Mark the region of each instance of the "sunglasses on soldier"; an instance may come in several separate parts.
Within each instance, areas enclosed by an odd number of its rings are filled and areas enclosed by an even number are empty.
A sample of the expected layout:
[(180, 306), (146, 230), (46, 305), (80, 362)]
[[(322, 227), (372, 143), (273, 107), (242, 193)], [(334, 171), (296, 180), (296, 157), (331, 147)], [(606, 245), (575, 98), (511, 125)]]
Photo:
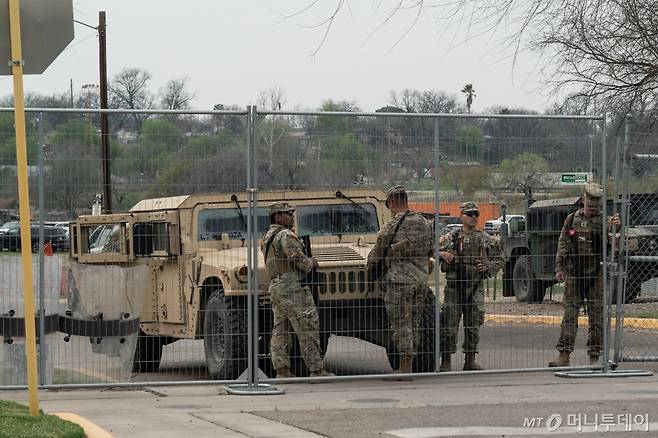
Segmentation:
[(479, 217), (479, 211), (473, 210), (469, 211), (467, 211), (463, 213), (465, 215), (469, 217)]

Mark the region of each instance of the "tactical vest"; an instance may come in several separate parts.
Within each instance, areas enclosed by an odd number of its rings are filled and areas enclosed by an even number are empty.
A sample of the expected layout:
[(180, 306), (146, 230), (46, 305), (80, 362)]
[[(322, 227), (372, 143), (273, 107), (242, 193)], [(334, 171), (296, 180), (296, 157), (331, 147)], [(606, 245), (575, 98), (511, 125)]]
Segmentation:
[(576, 213), (572, 213), (567, 219), (567, 228), (569, 235), (569, 252), (566, 258), (568, 272), (572, 275), (579, 276), (583, 276), (585, 272), (589, 272), (596, 271), (600, 268), (602, 260), (602, 242), (601, 223), (590, 219), (576, 218)]
[(454, 273), (461, 279), (481, 279), (483, 274), (477, 271), (476, 266), (479, 261), (487, 265), (487, 258), (486, 249), (480, 231), (475, 230), (471, 233), (464, 233), (460, 230), (456, 230), (453, 234), (453, 246), (452, 251), (455, 257), (454, 263), (444, 264), (446, 273)]
[(282, 274), (289, 272), (293, 270), (288, 262), (287, 258), (283, 252), (280, 244), (277, 245), (276, 238), (285, 228), (282, 227), (272, 232), (268, 231), (262, 243), (262, 249), (264, 256), (266, 269), (270, 280), (276, 278)]

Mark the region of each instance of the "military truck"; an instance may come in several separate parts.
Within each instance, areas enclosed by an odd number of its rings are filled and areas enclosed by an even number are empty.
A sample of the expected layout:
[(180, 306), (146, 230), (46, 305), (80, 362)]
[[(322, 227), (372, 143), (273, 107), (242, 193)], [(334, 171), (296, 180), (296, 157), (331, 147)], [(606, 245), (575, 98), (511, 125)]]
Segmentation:
[[(542, 302), (547, 288), (556, 283), (554, 278), (555, 258), (559, 236), (565, 219), (571, 213), (582, 207), (582, 199), (577, 197), (530, 201), (526, 216), (526, 232), (515, 233), (511, 232), (501, 236), (501, 245), (504, 252), (506, 263), (503, 275), (503, 296), (515, 296), (519, 302)], [(630, 196), (629, 209), (629, 223), (625, 228), (627, 252), (620, 256), (628, 258), (628, 268), (625, 291), (625, 303), (635, 300), (641, 292), (642, 283), (650, 279), (658, 276), (658, 194), (653, 194), (634, 194)], [(613, 206), (611, 200), (607, 205), (608, 214), (612, 214)]]
[[(71, 225), (71, 256), (77, 263), (126, 266), (145, 265), (150, 268), (149, 287), (142, 292), (140, 335), (135, 353), (134, 371), (151, 373), (159, 368), (163, 345), (182, 339), (202, 339), (210, 378), (235, 379), (247, 366), (247, 240), (246, 195), (242, 193), (222, 193), (141, 200), (126, 213), (80, 216)], [(343, 191), (294, 191), (262, 192), (258, 193), (257, 232), (261, 237), (270, 224), (267, 204), (285, 200), (296, 208), (295, 231), (310, 243), (310, 250), (319, 263), (313, 290), (320, 317), (321, 347), (326, 350), (330, 334), (357, 337), (386, 348), (392, 368), (397, 369), (399, 359), (392, 340), (381, 291), (378, 285), (368, 291), (366, 261), (381, 226), (390, 219), (383, 190), (348, 189)], [(272, 373), (268, 347), (272, 325), (272, 314), (267, 291), (269, 282), (260, 250), (257, 277), (259, 297), (259, 362), (264, 371)], [(414, 371), (434, 371), (434, 293), (428, 288), (423, 311), (422, 348), (414, 363)], [(296, 341), (291, 356), (293, 372), (299, 376), (307, 373)]]

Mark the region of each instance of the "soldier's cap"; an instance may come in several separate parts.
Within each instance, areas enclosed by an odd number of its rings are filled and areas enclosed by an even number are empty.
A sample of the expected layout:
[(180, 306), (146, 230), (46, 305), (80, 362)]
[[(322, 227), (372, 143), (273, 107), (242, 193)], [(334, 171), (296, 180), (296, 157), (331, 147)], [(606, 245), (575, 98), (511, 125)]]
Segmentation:
[(272, 215), (276, 213), (285, 212), (294, 212), (295, 210), (291, 205), (286, 202), (275, 202), (269, 206), (269, 214)]
[(474, 202), (468, 201), (470, 202), (465, 202), (460, 205), (461, 212), (464, 213), (468, 211), (478, 211), (479, 213), (479, 206)]
[(386, 192), (386, 199), (385, 204), (387, 205), (390, 199), (396, 196), (402, 195), (406, 195), (407, 192), (406, 192), (405, 188), (401, 185), (396, 185), (392, 187)]
[(589, 183), (585, 185), (584, 192), (584, 196), (587, 198), (590, 205), (598, 205), (600, 202), (603, 193), (603, 189), (601, 185), (597, 183)]

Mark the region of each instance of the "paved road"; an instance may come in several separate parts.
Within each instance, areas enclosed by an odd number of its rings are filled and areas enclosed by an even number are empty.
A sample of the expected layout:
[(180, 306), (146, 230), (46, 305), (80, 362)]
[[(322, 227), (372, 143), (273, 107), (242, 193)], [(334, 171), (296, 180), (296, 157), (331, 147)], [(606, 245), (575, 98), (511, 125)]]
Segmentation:
[[(116, 343), (113, 355), (101, 354), (98, 345), (92, 344), (88, 338), (75, 337), (69, 342), (64, 342), (62, 334), (55, 334), (51, 346), (54, 371), (54, 383), (137, 382), (180, 381), (208, 380), (202, 341), (179, 341), (165, 347), (160, 372), (132, 374), (132, 355), (128, 353), (132, 339), (124, 344)], [(483, 326), (479, 361), (487, 370), (523, 369), (544, 367), (556, 354), (554, 348), (559, 332), (559, 325), (496, 323), (488, 322)], [(331, 336), (326, 360), (329, 368), (340, 375), (369, 374), (383, 374), (391, 371), (384, 349), (354, 338)], [(626, 329), (624, 335), (625, 355), (658, 356), (658, 330)], [(586, 329), (580, 329), (577, 341), (577, 349), (573, 356), (573, 365), (586, 365)], [(455, 371), (461, 370), (464, 356), (460, 353), (454, 356), (453, 366)], [(654, 369), (658, 362), (636, 364), (637, 368)], [(102, 344), (106, 353), (110, 339), (105, 339)], [(7, 386), (15, 382), (1, 382)]]
[[(555, 325), (496, 324), (486, 323), (482, 330), (480, 361), (486, 369), (522, 369), (543, 367), (557, 355), (554, 347), (559, 334), (559, 326)], [(390, 372), (390, 368), (383, 348), (352, 338), (331, 336), (326, 359), (330, 369), (339, 374), (376, 374)], [(204, 363), (203, 344), (198, 341), (180, 341), (165, 347), (160, 373), (139, 374), (133, 377), (131, 381), (182, 380), (207, 379)], [(658, 355), (658, 333), (644, 330), (626, 329), (626, 354)], [(588, 365), (586, 350), (586, 329), (580, 328), (577, 340), (576, 351), (572, 357), (572, 365)], [(457, 354), (453, 364), (454, 370), (460, 370), (463, 365), (462, 354)], [(649, 364), (638, 364), (645, 368), (654, 368)], [(461, 335), (458, 346), (463, 342)]]
[[(243, 397), (226, 395), (220, 385), (145, 388), (141, 390), (111, 390), (41, 391), (41, 407), (47, 412), (74, 412), (108, 430), (116, 437), (164, 438), (185, 436), (223, 438), (374, 438), (426, 438), (446, 436), (556, 436), (596, 436), (592, 426), (585, 426), (582, 433), (568, 423), (569, 416), (580, 416), (581, 422), (592, 424), (594, 415), (613, 414), (616, 425), (620, 423), (618, 415), (638, 415), (648, 419), (651, 432), (642, 432), (640, 436), (658, 436), (658, 381), (656, 377), (617, 379), (561, 379), (548, 372), (496, 375), (444, 375), (407, 382), (387, 382), (379, 380), (343, 381), (322, 385), (298, 384), (280, 384), (286, 391), (284, 395)], [(555, 413), (564, 421), (556, 432), (550, 431), (536, 419), (545, 419)], [(0, 395), (4, 399), (26, 401), (26, 391), (4, 391)], [(634, 436), (626, 432), (612, 433), (603, 436), (622, 437)], [(633, 424), (634, 430), (642, 430), (643, 425)], [(526, 421), (535, 419), (534, 427)]]

